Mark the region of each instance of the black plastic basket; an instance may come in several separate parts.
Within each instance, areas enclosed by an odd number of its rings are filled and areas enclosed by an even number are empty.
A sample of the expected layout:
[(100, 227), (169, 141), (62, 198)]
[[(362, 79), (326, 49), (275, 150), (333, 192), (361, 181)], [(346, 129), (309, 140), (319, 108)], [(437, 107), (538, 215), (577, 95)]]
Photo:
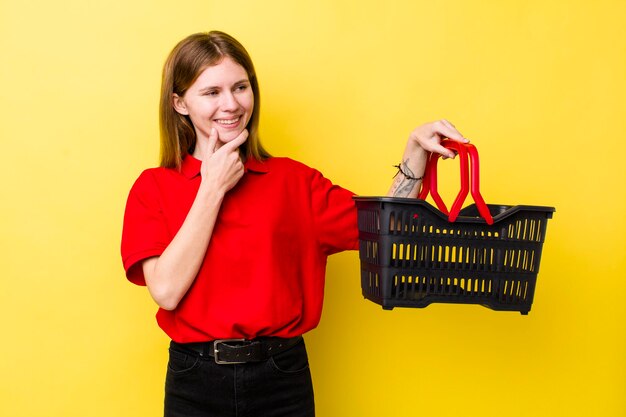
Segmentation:
[[(425, 307), (432, 303), (478, 304), (495, 310), (518, 311), (527, 315), (531, 308), (547, 225), (555, 210), (551, 207), (530, 206), (486, 205), (478, 191), (478, 160), (474, 148), (472, 163), (472, 192), (476, 203), (448, 215), (447, 210), (441, 201), (440, 210), (423, 200), (385, 197), (354, 197), (358, 211), (362, 290), (364, 297), (388, 309), (396, 307)], [(436, 197), (436, 156), (429, 163), (421, 197), (430, 191)], [(467, 176), (467, 159), (467, 153), (460, 149), (462, 176)], [(468, 193), (465, 185), (458, 197)], [(456, 150), (458, 145), (445, 144)]]

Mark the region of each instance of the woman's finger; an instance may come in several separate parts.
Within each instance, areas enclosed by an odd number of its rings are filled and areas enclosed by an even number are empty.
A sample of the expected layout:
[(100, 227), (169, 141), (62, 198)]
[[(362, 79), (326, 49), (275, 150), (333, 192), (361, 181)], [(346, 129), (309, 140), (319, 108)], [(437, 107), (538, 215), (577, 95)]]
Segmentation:
[(456, 128), (451, 122), (446, 119), (441, 119), (440, 121), (447, 126), (452, 129), (456, 129)]
[(211, 128), (211, 129), (208, 140), (207, 153), (207, 157), (208, 157), (212, 156), (215, 152), (219, 136), (218, 132), (216, 128)]
[(439, 144), (433, 145), (432, 152), (437, 153), (442, 155), (444, 159), (447, 158), (455, 158), (456, 154), (453, 150), (448, 149), (443, 146)]
[(436, 132), (450, 139), (460, 142), (464, 143), (468, 143), (470, 141), (464, 137), (450, 122), (445, 119), (442, 119), (432, 124)]
[(249, 134), (247, 129), (244, 129), (239, 135), (229, 142), (223, 145), (221, 149), (225, 149), (223, 150), (227, 152), (229, 151), (233, 151), (240, 147), (247, 139)]

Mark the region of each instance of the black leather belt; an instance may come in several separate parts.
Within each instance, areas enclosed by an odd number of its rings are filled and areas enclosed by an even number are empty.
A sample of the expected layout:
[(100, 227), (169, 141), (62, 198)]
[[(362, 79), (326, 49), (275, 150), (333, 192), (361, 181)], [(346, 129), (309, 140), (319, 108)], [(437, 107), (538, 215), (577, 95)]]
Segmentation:
[(192, 351), (204, 357), (208, 356), (213, 357), (216, 363), (221, 364), (237, 364), (263, 361), (294, 346), (304, 339), (301, 336), (290, 338), (264, 337), (251, 340), (239, 339), (222, 339), (209, 342), (191, 343), (179, 343), (172, 341), (171, 346), (178, 347)]

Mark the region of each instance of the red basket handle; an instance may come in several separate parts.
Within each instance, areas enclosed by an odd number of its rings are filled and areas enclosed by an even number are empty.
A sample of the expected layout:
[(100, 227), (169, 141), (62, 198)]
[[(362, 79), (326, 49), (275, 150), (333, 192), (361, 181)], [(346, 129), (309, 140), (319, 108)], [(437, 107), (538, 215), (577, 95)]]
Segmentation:
[[(418, 196), (419, 199), (425, 200), (429, 193), (430, 193), (440, 211), (447, 214), (450, 222), (454, 222), (457, 218), (469, 191), (470, 191), (480, 214), (490, 226), (494, 223), (493, 218), (480, 192), (479, 175), (479, 160), (478, 153), (474, 145), (468, 144), (464, 144), (449, 140), (445, 140), (440, 143), (446, 148), (454, 150), (458, 153), (460, 162), (461, 188), (449, 212), (447, 207), (439, 195), (437, 187), (437, 162), (441, 155), (435, 153), (431, 154), (426, 167), (422, 184), (422, 188)], [(471, 161), (471, 187), (468, 172)]]

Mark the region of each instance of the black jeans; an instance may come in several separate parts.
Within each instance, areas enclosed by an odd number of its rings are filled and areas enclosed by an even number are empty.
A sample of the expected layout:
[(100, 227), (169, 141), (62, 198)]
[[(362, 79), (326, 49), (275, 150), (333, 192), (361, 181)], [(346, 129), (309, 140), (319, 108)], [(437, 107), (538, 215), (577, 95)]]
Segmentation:
[(170, 353), (165, 386), (165, 417), (311, 417), (315, 416), (313, 390), (305, 344), (301, 342), (289, 349), (274, 356), (267, 361), (230, 365), (215, 364), (213, 357), (202, 357), (197, 353), (173, 342), (170, 346)]

